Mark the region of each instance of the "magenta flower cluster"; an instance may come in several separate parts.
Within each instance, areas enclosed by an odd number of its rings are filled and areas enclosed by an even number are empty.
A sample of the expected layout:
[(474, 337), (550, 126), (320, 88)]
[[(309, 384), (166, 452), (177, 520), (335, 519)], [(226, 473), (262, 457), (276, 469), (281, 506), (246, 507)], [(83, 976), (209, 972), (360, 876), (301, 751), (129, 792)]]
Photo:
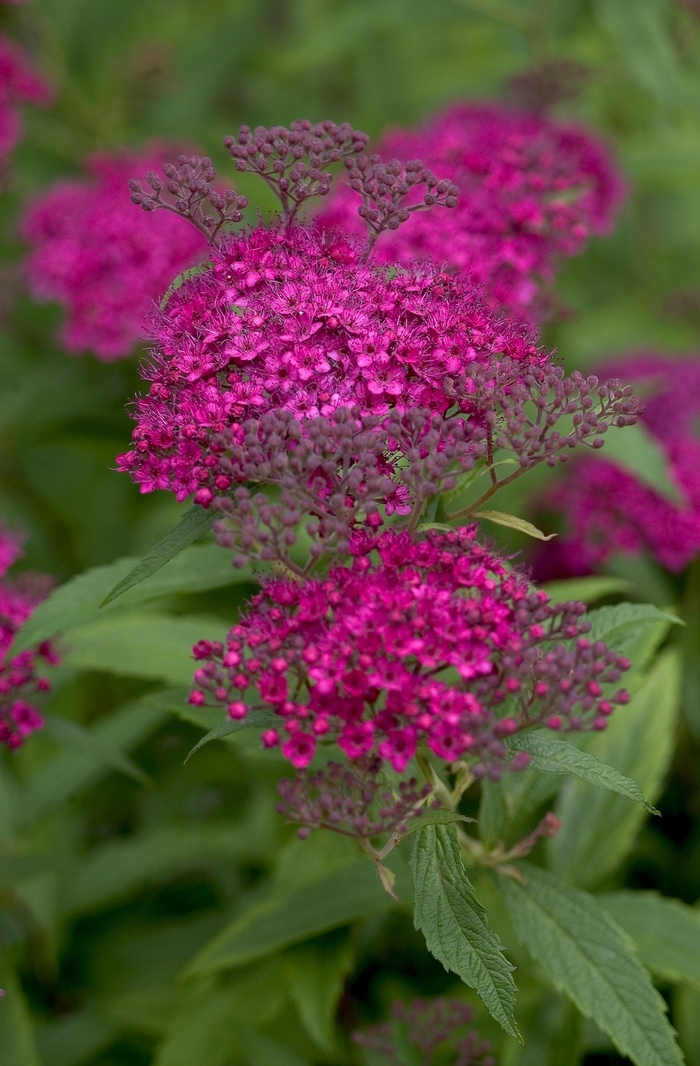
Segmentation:
[(164, 212), (143, 216), (136, 212), (125, 194), (127, 183), (134, 172), (153, 169), (162, 163), (163, 149), (150, 149), (144, 156), (103, 154), (92, 157), (88, 165), (89, 179), (69, 181), (56, 185), (30, 205), (23, 222), (22, 233), (32, 249), (25, 264), (31, 291), (37, 299), (58, 301), (67, 312), (60, 338), (69, 352), (79, 353), (90, 350), (106, 363), (132, 354), (135, 344), (148, 333), (148, 319), (154, 305), (179, 273), (199, 262), (205, 255), (207, 246), (203, 236), (177, 216)]
[(676, 504), (606, 458), (585, 457), (575, 463), (569, 474), (548, 493), (547, 505), (564, 515), (568, 531), (555, 548), (546, 548), (538, 565), (538, 573), (545, 578), (563, 573), (586, 574), (603, 565), (616, 551), (635, 555), (647, 550), (668, 570), (679, 573), (700, 551), (700, 443), (695, 426), (700, 410), (700, 360), (696, 357), (673, 358), (651, 353), (638, 353), (610, 364), (605, 369), (641, 383), (645, 395), (644, 423), (666, 453), (670, 470), (683, 502)]
[[(133, 451), (118, 458), (121, 469), (128, 470), (144, 492), (169, 487), (181, 500), (205, 486), (210, 492), (199, 499), (206, 506), (216, 491), (230, 484), (216, 457), (226, 449), (223, 444), (212, 445), (212, 437), (248, 418), (283, 408), (303, 420), (333, 413), (337, 408), (357, 405), (362, 413), (380, 415), (419, 406), (442, 414), (456, 401), (453, 382), (480, 368), (487, 369), (507, 357), (524, 370), (545, 364), (548, 357), (529, 332), (517, 323), (490, 313), (475, 290), (427, 265), (421, 269), (393, 272), (362, 261), (361, 249), (351, 241), (299, 227), (285, 231), (260, 228), (226, 239), (210, 252), (213, 265), (178, 287), (154, 321), (156, 345), (146, 373), (152, 384), (148, 396), (137, 402)], [(463, 403), (468, 406), (469, 385), (465, 383)]]
[(29, 103), (38, 106), (46, 106), (52, 102), (53, 94), (51, 87), (33, 68), (27, 56), (21, 46), (0, 34), (0, 167), (4, 167), (7, 163), (11, 153), (22, 134), (22, 122), (19, 108), (22, 103)]
[(22, 745), (24, 739), (43, 725), (43, 719), (35, 705), (36, 696), (49, 688), (49, 682), (37, 673), (40, 661), (53, 665), (58, 663), (58, 656), (48, 641), (35, 648), (12, 655), (12, 645), (15, 634), (50, 590), (52, 580), (36, 573), (26, 573), (13, 580), (7, 579), (6, 572), (22, 553), (19, 538), (0, 528), (0, 745), (16, 748)]
[[(432, 212), (416, 212), (397, 231), (384, 234), (377, 245), (377, 261), (407, 265), (420, 258), (468, 274), (473, 282), (483, 285), (491, 303), (534, 317), (541, 311), (543, 289), (551, 284), (558, 259), (579, 253), (592, 234), (606, 234), (624, 197), (625, 186), (605, 146), (581, 127), (488, 103), (458, 104), (439, 114), (422, 129), (395, 132), (382, 139), (381, 151), (408, 161), (419, 155), (426, 165), (459, 187), (459, 197), (455, 210), (436, 217)], [(318, 218), (323, 225), (359, 234), (362, 225), (357, 217), (358, 195), (346, 186), (337, 192)]]
[(194, 649), (201, 662), (190, 701), (198, 706), (210, 699), (226, 708), (232, 719), (244, 719), (252, 706), (274, 710), (280, 725), (262, 734), (265, 746), (282, 745), (282, 751), (297, 768), (309, 765), (320, 739), (335, 740), (350, 760), (375, 752), (402, 773), (422, 740), (441, 759), (452, 762), (467, 754), (476, 762), (471, 772), (498, 780), (504, 767), (523, 768), (529, 757), (509, 751), (507, 737), (541, 724), (555, 730), (603, 729), (615, 702), (625, 702), (625, 692), (608, 693), (630, 664), (602, 644), (588, 642), (582, 604), (551, 605), (545, 593), (532, 591), (526, 579), (476, 542), (475, 525), (449, 533), (430, 532), (423, 540), (398, 532), (358, 535), (351, 546), (352, 565), (333, 568), (325, 579), (302, 582), (281, 578), (268, 581), (241, 622), (230, 630), (226, 645), (203, 642)]
[[(465, 1027), (472, 1021), (473, 1012), (469, 1005), (458, 999), (437, 998), (432, 1000), (413, 999), (408, 1005), (398, 1001), (393, 1004), (392, 1013), (394, 1023), (379, 1023), (365, 1030), (353, 1032), (352, 1037), (357, 1044), (378, 1056), (390, 1066), (403, 1066), (405, 1059), (403, 1053), (407, 1044), (420, 1053), (421, 1066), (433, 1066), (437, 1061), (449, 1063), (453, 1066), (496, 1066), (490, 1043), (481, 1039), (477, 1031), (471, 1029), (465, 1032)], [(445, 1055), (448, 1045), (452, 1054), (448, 1060)]]

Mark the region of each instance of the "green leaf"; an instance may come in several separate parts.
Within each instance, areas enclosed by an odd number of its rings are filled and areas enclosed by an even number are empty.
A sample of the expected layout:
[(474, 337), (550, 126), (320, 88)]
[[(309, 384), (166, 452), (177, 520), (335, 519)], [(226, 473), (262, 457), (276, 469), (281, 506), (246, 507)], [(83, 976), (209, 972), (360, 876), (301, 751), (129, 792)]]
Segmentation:
[(193, 645), (202, 639), (221, 640), (227, 625), (221, 620), (206, 616), (173, 616), (168, 614), (143, 612), (137, 613), (115, 613), (93, 623), (71, 631), (68, 649), (63, 662), (68, 667), (109, 672), (119, 675), (183, 684), (191, 683), (195, 667), (192, 652)]
[(561, 883), (538, 867), (522, 863), (525, 886), (498, 874), (497, 883), (506, 903), (517, 936), (559, 990), (565, 993), (585, 1017), (591, 1018), (609, 1036), (622, 1055), (626, 1055), (638, 1066), (682, 1066), (682, 1058), (665, 1014), (665, 1005), (640, 962), (628, 948), (624, 934), (590, 894)]
[(75, 1066), (88, 1060), (113, 1042), (117, 1036), (117, 1031), (97, 1014), (90, 1011), (81, 1011), (64, 1016), (43, 1025), (37, 1029), (36, 1038), (37, 1046), (42, 1063), (52, 1066)]
[(570, 1002), (556, 993), (540, 995), (522, 1017), (521, 1026), (526, 1046), (517, 1050), (514, 1060), (509, 1060), (509, 1066), (578, 1066), (581, 1062), (581, 1037), (582, 1017)]
[(666, 106), (677, 106), (683, 101), (684, 91), (682, 72), (666, 24), (666, 7), (655, 0), (636, 0), (631, 4), (626, 0), (595, 0), (594, 10), (603, 29), (609, 34), (639, 82), (658, 100)]
[(599, 896), (597, 900), (630, 937), (641, 960), (655, 976), (673, 983), (687, 983), (700, 991), (700, 912), (676, 900), (664, 897), (654, 892), (620, 891)]
[(498, 525), (512, 529), (525, 534), (541, 541), (548, 541), (557, 536), (557, 533), (546, 535), (530, 522), (511, 514), (493, 510), (484, 510), (474, 513), (473, 517), (486, 519), (493, 522)]
[(267, 859), (274, 841), (273, 826), (274, 813), (270, 797), (266, 792), (254, 803), (248, 815), (239, 822), (222, 821), (205, 824), (186, 824), (162, 825), (129, 838), (113, 841), (93, 849), (65, 880), (61, 894), (62, 913), (73, 915), (105, 907), (138, 891), (148, 884), (190, 869), (213, 863), (226, 865), (242, 859)]
[(591, 576), (551, 582), (542, 585), (543, 590), (549, 595), (551, 601), (555, 603), (574, 601), (593, 603), (605, 596), (619, 593), (624, 594), (628, 593), (633, 586), (631, 582), (618, 577), (596, 576)]
[(192, 278), (208, 271), (214, 264), (210, 261), (205, 262), (190, 268), (178, 274), (168, 288), (160, 304), (160, 311), (164, 310), (170, 298), (184, 283)]
[[(51, 760), (44, 762), (21, 794), (17, 807), (17, 819), (23, 825), (29, 825), (45, 813), (57, 807), (71, 796), (97, 782), (111, 770), (104, 762), (98, 762), (91, 756), (73, 751), (65, 751)], [(158, 728), (169, 713), (165, 708), (150, 705), (145, 701), (134, 701), (122, 707), (96, 724), (90, 731), (98, 740), (121, 751), (129, 750), (139, 744)]]
[(211, 527), (216, 516), (214, 510), (207, 510), (197, 505), (193, 505), (178, 522), (154, 548), (114, 586), (102, 602), (104, 606), (156, 572), (182, 550), (204, 535)]
[(647, 802), (641, 790), (635, 781), (625, 776), (613, 767), (604, 763), (594, 754), (581, 750), (571, 743), (538, 733), (526, 733), (510, 738), (506, 743), (510, 749), (527, 752), (531, 755), (530, 768), (534, 771), (572, 776), (602, 789), (619, 794), (639, 803), (651, 813), (658, 814), (655, 808)]
[(679, 618), (650, 604), (621, 603), (613, 606), (606, 606), (586, 612), (586, 621), (592, 625), (587, 637), (591, 642), (604, 641), (620, 655), (630, 659), (635, 671), (642, 670), (650, 660), (667, 633), (670, 626), (674, 624), (683, 624)]
[(19, 651), (35, 646), (59, 632), (64, 633), (98, 618), (168, 595), (204, 591), (250, 581), (250, 571), (237, 571), (232, 567), (229, 555), (216, 544), (192, 545), (170, 561), (159, 571), (125, 593), (118, 602), (104, 608), (99, 607), (109, 590), (134, 567), (135, 559), (121, 559), (114, 563), (85, 571), (53, 590), (49, 597), (40, 604), (16, 636), (14, 647)]
[(60, 716), (46, 713), (45, 718), (44, 734), (59, 745), (73, 751), (84, 754), (98, 762), (129, 776), (143, 784), (152, 784), (151, 779), (135, 762), (117, 748), (103, 740), (92, 730), (85, 728), (78, 723)]
[(239, 966), (306, 939), (350, 923), (366, 915), (380, 912), (394, 905), (382, 888), (372, 864), (365, 857), (357, 859), (347, 857), (340, 865), (330, 869), (324, 868), (321, 857), (320, 867), (298, 865), (303, 859), (297, 859), (297, 867), (290, 871), (291, 877), (278, 879), (269, 896), (246, 910), (215, 938), (195, 959), (187, 971), (190, 975), (207, 974), (221, 969)]
[(493, 782), (485, 778), (481, 784), (481, 800), (479, 810), (479, 834), (484, 844), (488, 847), (493, 847), (504, 837), (508, 816), (504, 790), (500, 783)]
[(435, 825), (449, 825), (458, 822), (475, 822), (476, 820), (467, 816), (443, 808), (432, 810), (427, 810), (419, 816), (410, 820), (406, 826), (406, 833), (409, 834), (416, 832), (426, 826)]
[(301, 1021), (310, 1036), (323, 1051), (331, 1054), (334, 1044), (334, 1022), (336, 1009), (342, 993), (346, 977), (352, 968), (355, 954), (351, 936), (347, 930), (339, 930), (287, 950), (286, 955), (290, 996), (297, 1008)]
[(247, 1053), (247, 1060), (250, 1066), (310, 1066), (309, 1061), (289, 1046), (280, 1043), (251, 1029), (246, 1029), (242, 1035), (242, 1043)]
[[(680, 670), (677, 654), (670, 652), (662, 656), (627, 706), (617, 708), (610, 720), (607, 730), (590, 741), (590, 750), (604, 762), (637, 782), (649, 803), (654, 803), (660, 794), (674, 749), (679, 699)], [(561, 877), (584, 887), (593, 887), (614, 870), (629, 850), (646, 815), (644, 810), (624, 796), (597, 789), (593, 792), (584, 781), (569, 780), (561, 791), (557, 812), (563, 823), (559, 834), (548, 842), (549, 867)]]
[(50, 871), (58, 865), (56, 857), (50, 855), (26, 853), (12, 853), (2, 852), (0, 856), (0, 890)]
[(447, 969), (457, 973), (465, 983), (476, 990), (494, 1019), (512, 1036), (519, 1038), (514, 1016), (516, 987), (512, 977), (512, 967), (502, 953), (500, 943), (488, 924), (485, 910), (479, 902), (467, 877), (454, 829), (447, 826), (427, 826), (415, 835), (411, 862), (415, 888), (414, 923), (424, 934), (428, 949)]
[(0, 1063), (4, 1066), (41, 1066), (34, 1042), (33, 1029), (28, 1007), (17, 976), (7, 960), (0, 957), (0, 988), (4, 989), (6, 995), (0, 1002)]
[(280, 719), (274, 712), (263, 710), (250, 710), (243, 720), (234, 720), (227, 718), (211, 729), (190, 751), (185, 759), (185, 765), (199, 749), (213, 740), (220, 739), (242, 730), (254, 728), (262, 730), (279, 725)]
[(686, 984), (674, 990), (673, 1006), (674, 1010), (674, 1021), (678, 1028), (679, 1042), (686, 1057), (687, 1066), (700, 1066), (700, 993)]
[(657, 443), (643, 424), (639, 422), (634, 425), (623, 427), (610, 426), (605, 436), (605, 445), (602, 454), (632, 474), (640, 481), (668, 500), (677, 505), (683, 505), (685, 501), (672, 475), (668, 460), (661, 446)]

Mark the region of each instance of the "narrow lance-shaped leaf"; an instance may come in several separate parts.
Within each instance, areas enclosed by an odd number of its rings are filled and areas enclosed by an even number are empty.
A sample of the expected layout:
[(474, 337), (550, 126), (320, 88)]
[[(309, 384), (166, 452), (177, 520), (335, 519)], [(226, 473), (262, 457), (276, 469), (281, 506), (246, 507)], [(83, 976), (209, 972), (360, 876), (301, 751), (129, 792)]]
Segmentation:
[(545, 534), (531, 523), (514, 515), (503, 512), (492, 510), (485, 510), (474, 513), (474, 517), (486, 519), (496, 524), (525, 534), (535, 539), (543, 541), (549, 541), (558, 535), (556, 533), (548, 535)]
[(151, 550), (131, 571), (114, 586), (102, 602), (103, 607), (131, 588), (156, 572), (183, 549), (191, 544), (210, 529), (216, 516), (214, 511), (193, 505), (182, 517), (179, 521)]
[(58, 744), (71, 750), (84, 754), (93, 759), (129, 776), (143, 784), (151, 784), (151, 779), (134, 761), (116, 747), (110, 744), (93, 731), (83, 727), (78, 723), (54, 714), (46, 714), (44, 733)]
[(529, 765), (531, 769), (540, 772), (572, 776), (602, 789), (619, 794), (639, 803), (651, 813), (658, 814), (655, 808), (647, 802), (638, 784), (611, 766), (604, 763), (594, 754), (579, 749), (573, 744), (537, 733), (526, 733), (509, 739), (506, 745), (512, 749), (526, 752), (531, 756)]
[(221, 739), (247, 728), (267, 729), (279, 724), (279, 717), (270, 711), (260, 710), (250, 710), (244, 720), (234, 720), (227, 718), (211, 729), (190, 751), (185, 760), (185, 764), (201, 748), (215, 739)]
[(424, 934), (428, 948), (446, 969), (457, 973), (464, 982), (477, 991), (491, 1014), (510, 1035), (519, 1038), (514, 1016), (516, 987), (512, 975), (512, 967), (503, 954), (498, 939), (488, 925), (486, 911), (477, 899), (464, 867), (454, 827), (437, 825), (424, 827), (415, 835), (412, 862), (415, 892), (414, 923)]
[(532, 957), (548, 975), (556, 987), (568, 996), (585, 1017), (591, 1018), (611, 1039), (622, 1055), (626, 1055), (638, 1066), (682, 1066), (683, 1060), (665, 1013), (664, 1001), (655, 989), (647, 972), (627, 945), (625, 935), (589, 893), (563, 884), (540, 868), (522, 863), (525, 885), (499, 874), (496, 882), (505, 900), (515, 932)]

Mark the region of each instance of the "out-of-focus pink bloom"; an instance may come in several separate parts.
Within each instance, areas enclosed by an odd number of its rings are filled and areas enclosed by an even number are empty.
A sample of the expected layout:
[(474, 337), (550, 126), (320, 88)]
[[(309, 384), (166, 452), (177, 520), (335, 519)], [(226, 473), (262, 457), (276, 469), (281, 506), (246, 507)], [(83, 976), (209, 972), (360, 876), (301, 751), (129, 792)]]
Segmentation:
[(631, 473), (602, 457), (579, 459), (547, 496), (548, 505), (564, 514), (569, 533), (543, 550), (535, 570), (540, 581), (566, 574), (586, 574), (603, 565), (616, 551), (636, 555), (647, 549), (670, 572), (680, 572), (700, 551), (700, 439), (697, 434), (697, 420), (700, 413), (700, 357), (670, 358), (657, 353), (642, 352), (610, 362), (603, 369), (605, 373), (623, 374), (627, 380), (635, 381), (646, 405), (642, 418), (667, 455), (672, 476), (685, 502), (676, 505), (640, 481)]
[(43, 725), (43, 720), (34, 703), (37, 694), (49, 690), (48, 681), (36, 673), (40, 659), (54, 666), (58, 661), (57, 654), (48, 641), (35, 648), (12, 655), (12, 645), (15, 634), (49, 592), (53, 582), (46, 576), (34, 573), (25, 573), (13, 581), (5, 577), (7, 569), (21, 553), (19, 537), (0, 528), (0, 624), (0, 743), (12, 748), (20, 747), (25, 738)]
[[(417, 212), (397, 230), (381, 236), (374, 255), (381, 262), (407, 264), (416, 259), (432, 259), (437, 265), (469, 273), (473, 281), (483, 285), (491, 302), (536, 318), (541, 287), (552, 281), (558, 259), (580, 252), (591, 235), (608, 233), (626, 188), (605, 146), (584, 128), (490, 103), (458, 104), (441, 113), (421, 129), (395, 132), (386, 136), (379, 147), (383, 155), (406, 160), (419, 156), (436, 173), (455, 182), (460, 191), (457, 207), (448, 213)], [(347, 187), (341, 187), (318, 218), (322, 225), (360, 234), (363, 224), (357, 215), (358, 197)]]
[(46, 106), (52, 102), (53, 94), (51, 88), (45, 80), (35, 72), (25, 52), (19, 45), (0, 34), (0, 167), (5, 166), (12, 151), (22, 134), (22, 127), (19, 105), (24, 102), (39, 106)]
[(475, 525), (446, 534), (429, 533), (424, 540), (391, 531), (374, 538), (356, 538), (353, 565), (333, 568), (324, 580), (302, 582), (282, 578), (270, 580), (224, 643), (200, 642), (193, 651), (199, 663), (191, 702), (199, 705), (207, 698), (237, 718), (250, 707), (264, 705), (279, 716), (280, 729), (264, 736), (265, 745), (278, 743), (283, 729), (282, 753), (299, 769), (313, 759), (318, 737), (334, 739), (352, 762), (374, 752), (402, 773), (423, 739), (438, 757), (450, 763), (467, 752), (478, 758), (474, 773), (499, 778), (503, 769), (523, 769), (528, 760), (515, 758), (502, 740), (525, 728), (544, 725), (554, 730), (604, 729), (615, 702), (626, 702), (626, 693), (606, 694), (629, 664), (602, 643), (585, 640), (589, 628), (582, 603), (550, 604), (546, 593), (533, 591), (524, 577), (476, 542)]
[(76, 353), (91, 349), (102, 361), (112, 361), (132, 354), (136, 342), (147, 334), (149, 312), (177, 275), (203, 258), (207, 246), (204, 237), (184, 220), (165, 211), (145, 214), (132, 205), (127, 182), (134, 176), (160, 166), (165, 156), (161, 150), (152, 149), (141, 157), (129, 153), (95, 155), (89, 162), (90, 179), (60, 183), (31, 204), (23, 223), (23, 235), (32, 247), (26, 263), (31, 291), (36, 298), (59, 301), (68, 313), (60, 335), (68, 351)]

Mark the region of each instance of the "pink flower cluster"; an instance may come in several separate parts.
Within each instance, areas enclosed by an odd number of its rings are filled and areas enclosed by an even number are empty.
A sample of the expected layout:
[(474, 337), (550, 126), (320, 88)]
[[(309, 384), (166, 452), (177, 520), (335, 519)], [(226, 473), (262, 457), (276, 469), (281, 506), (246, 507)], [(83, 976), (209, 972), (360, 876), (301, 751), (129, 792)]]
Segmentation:
[(564, 514), (570, 533), (553, 549), (548, 546), (538, 564), (538, 576), (544, 579), (562, 574), (586, 574), (602, 565), (617, 551), (636, 555), (647, 549), (671, 572), (680, 572), (700, 551), (700, 444), (695, 424), (700, 412), (700, 357), (671, 358), (651, 353), (639, 353), (607, 365), (605, 369), (642, 383), (645, 399), (644, 422), (665, 451), (675, 482), (685, 502), (677, 505), (607, 459), (587, 457), (577, 461), (569, 474), (547, 496), (547, 505)]
[(455, 401), (454, 383), (461, 378), (466, 407), (470, 375), (507, 359), (525, 370), (546, 364), (548, 357), (527, 329), (488, 310), (476, 292), (462, 280), (442, 275), (433, 267), (394, 272), (362, 262), (360, 249), (345, 239), (298, 227), (284, 231), (260, 228), (228, 238), (211, 251), (212, 265), (179, 287), (155, 319), (156, 346), (146, 374), (152, 383), (148, 396), (137, 403), (133, 450), (117, 460), (147, 492), (168, 487), (181, 499), (207, 485), (209, 497), (232, 483), (223, 472), (211, 473), (220, 463), (211, 439), (248, 418), (281, 408), (305, 420), (357, 405), (363, 414), (385, 415), (389, 410), (421, 407), (443, 414)]
[[(542, 288), (553, 280), (557, 259), (580, 252), (591, 235), (607, 233), (626, 190), (605, 146), (581, 127), (487, 103), (458, 104), (441, 113), (422, 129), (396, 132), (385, 137), (381, 145), (382, 152), (406, 161), (417, 156), (460, 189), (457, 206), (447, 214), (416, 212), (396, 231), (382, 235), (375, 254), (380, 262), (409, 264), (419, 258), (469, 274), (473, 282), (483, 285), (491, 303), (533, 317)], [(358, 195), (348, 188), (340, 188), (318, 218), (324, 226), (362, 233), (362, 221), (357, 217)]]
[(232, 719), (243, 719), (254, 705), (274, 709), (280, 726), (262, 733), (265, 746), (281, 744), (283, 753), (298, 769), (309, 765), (319, 739), (335, 740), (351, 761), (374, 752), (402, 773), (422, 741), (440, 758), (451, 762), (466, 754), (475, 761), (473, 773), (499, 779), (503, 768), (520, 769), (529, 761), (524, 753), (513, 754), (504, 741), (522, 729), (544, 725), (554, 730), (604, 729), (615, 702), (626, 702), (625, 692), (606, 693), (630, 664), (600, 642), (589, 643), (583, 604), (551, 605), (545, 593), (532, 591), (526, 579), (477, 543), (475, 525), (448, 533), (431, 532), (421, 541), (406, 533), (358, 534), (351, 547), (352, 565), (332, 569), (324, 580), (269, 580), (241, 622), (230, 630), (226, 645), (203, 641), (193, 649), (200, 662), (190, 702), (200, 706), (209, 700), (226, 707)]
[(163, 150), (150, 149), (143, 157), (127, 154), (94, 156), (89, 163), (90, 180), (69, 181), (56, 185), (31, 205), (23, 221), (23, 235), (32, 248), (26, 264), (31, 291), (35, 298), (60, 302), (68, 314), (60, 336), (67, 349), (75, 354), (90, 349), (104, 362), (130, 356), (136, 343), (148, 333), (148, 317), (153, 305), (179, 273), (199, 262), (206, 255), (206, 241), (196, 229), (169, 212), (145, 215), (135, 210), (129, 199), (128, 182), (133, 174), (158, 167), (162, 162)]
[(0, 34), (0, 167), (6, 165), (10, 154), (21, 136), (22, 128), (19, 106), (23, 101), (37, 106), (46, 106), (52, 102), (53, 94), (51, 88), (45, 80), (34, 71), (23, 49), (16, 43)]
[(33, 703), (36, 693), (48, 691), (48, 681), (36, 673), (39, 658), (54, 666), (58, 661), (56, 653), (47, 641), (34, 650), (29, 649), (13, 656), (11, 647), (16, 632), (50, 590), (52, 581), (42, 575), (27, 573), (12, 581), (5, 577), (7, 570), (22, 553), (18, 537), (0, 529), (0, 743), (12, 748), (21, 746), (25, 738), (43, 725), (43, 720)]

